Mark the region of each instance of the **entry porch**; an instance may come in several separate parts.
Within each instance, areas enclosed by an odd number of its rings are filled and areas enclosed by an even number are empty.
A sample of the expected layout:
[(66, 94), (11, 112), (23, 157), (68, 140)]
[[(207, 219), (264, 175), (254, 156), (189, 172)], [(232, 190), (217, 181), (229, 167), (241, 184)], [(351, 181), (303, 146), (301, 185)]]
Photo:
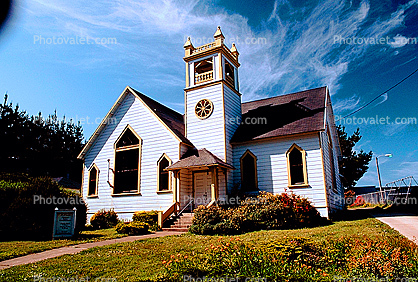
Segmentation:
[(160, 212), (159, 221), (160, 227), (168, 219), (174, 216), (178, 216), (185, 212), (189, 212), (201, 205), (210, 206), (216, 204), (220, 198), (225, 198), (227, 191), (228, 176), (233, 168), (233, 166), (226, 163), (206, 149), (194, 150), (185, 154), (182, 159), (166, 168), (167, 171), (171, 172), (175, 180), (172, 186), (173, 194), (173, 203), (163, 211)]

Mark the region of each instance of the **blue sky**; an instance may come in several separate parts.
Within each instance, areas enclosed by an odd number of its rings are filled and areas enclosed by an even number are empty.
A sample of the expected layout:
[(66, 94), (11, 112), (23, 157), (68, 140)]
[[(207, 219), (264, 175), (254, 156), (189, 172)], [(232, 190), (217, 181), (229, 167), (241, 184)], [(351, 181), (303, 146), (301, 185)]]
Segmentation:
[[(185, 82), (183, 55), (183, 45), (187, 36), (191, 36), (195, 46), (213, 36), (217, 26), (221, 26), (228, 46), (235, 40), (240, 56), (240, 88), (244, 102), (326, 85), (330, 87), (335, 115), (345, 115), (361, 106), (408, 75), (418, 67), (416, 39), (418, 35), (418, 1), (198, 1), (138, 1), (129, 0), (109, 1), (17, 0), (10, 20), (0, 36), (0, 93), (8, 92), (10, 99), (31, 115), (41, 111), (45, 115), (57, 110), (58, 115), (77, 120), (89, 118), (89, 122), (83, 124), (85, 137), (89, 137), (123, 90), (128, 85), (154, 98), (179, 112), (183, 112), (183, 90)], [(354, 120), (345, 120), (347, 131), (351, 133), (359, 126), (363, 138), (356, 148), (380, 154), (393, 153), (393, 158), (380, 158), (382, 184), (410, 175), (417, 177), (418, 159), (418, 126), (415, 121), (418, 117), (418, 73), (365, 109), (353, 115), (361, 124), (353, 125)], [(374, 161), (358, 185), (377, 185), (376, 167)], [(81, 42), (80, 38), (91, 41), (98, 38), (100, 44), (72, 44), (71, 40)], [(385, 124), (371, 124), (376, 117), (385, 119)], [(48, 44), (54, 37), (57, 44)], [(375, 45), (371, 40), (382, 40)], [(394, 124), (395, 120), (404, 124)]]

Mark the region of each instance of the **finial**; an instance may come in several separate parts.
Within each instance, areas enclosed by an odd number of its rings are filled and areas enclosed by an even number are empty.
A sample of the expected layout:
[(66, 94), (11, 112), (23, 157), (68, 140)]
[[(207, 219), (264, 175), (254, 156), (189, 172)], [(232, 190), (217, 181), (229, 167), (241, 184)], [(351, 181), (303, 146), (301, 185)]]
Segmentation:
[(221, 36), (221, 37), (225, 38), (224, 37), (222, 33), (221, 28), (222, 27), (218, 26), (216, 31), (214, 35), (215, 40), (216, 38)]
[(239, 53), (236, 48), (235, 43), (232, 43), (232, 46), (230, 50), (233, 55), (237, 58), (238, 58)]
[(190, 47), (193, 47), (193, 45), (192, 45), (190, 36), (188, 36), (187, 40), (184, 45), (184, 48), (192, 46)]

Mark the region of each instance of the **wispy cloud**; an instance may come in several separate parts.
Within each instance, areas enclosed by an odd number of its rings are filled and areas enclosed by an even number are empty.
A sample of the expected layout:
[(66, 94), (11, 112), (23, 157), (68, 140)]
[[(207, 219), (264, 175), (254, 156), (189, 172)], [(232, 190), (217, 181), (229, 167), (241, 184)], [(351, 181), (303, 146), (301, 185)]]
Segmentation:
[(396, 172), (399, 178), (401, 178), (409, 176), (414, 176), (418, 178), (417, 176), (418, 174), (418, 162), (416, 161), (412, 161), (408, 162), (403, 162), (399, 165), (399, 169), (394, 170), (394, 172)]
[[(182, 47), (185, 36), (190, 35), (196, 38), (212, 36), (217, 25), (221, 25), (225, 35), (241, 39), (235, 40), (240, 54), (241, 69), (240, 78), (243, 101), (264, 97), (270, 92), (280, 94), (328, 84), (333, 95), (340, 87), (340, 79), (348, 70), (350, 64), (363, 56), (369, 47), (366, 43), (362, 45), (335, 44), (334, 36), (351, 37), (355, 36), (370, 37), (383, 36), (403, 25), (406, 11), (418, 1), (411, 1), (401, 6), (385, 19), (369, 19), (370, 3), (364, 0), (355, 7), (343, 0), (337, 1), (331, 0), (320, 2), (314, 7), (295, 8), (286, 0), (274, 2), (270, 16), (256, 29), (252, 28), (245, 17), (215, 6), (211, 2), (162, 0), (138, 2), (131, 0), (110, 1), (106, 0), (89, 2), (81, 1), (56, 1), (34, 0), (25, 4), (25, 8), (33, 18), (28, 20), (27, 29), (34, 33), (75, 35), (97, 37), (114, 37), (118, 39), (117, 46), (108, 46), (101, 52), (96, 51), (104, 46), (91, 46), (92, 52), (80, 54), (79, 65), (103, 64), (107, 60), (108, 64), (126, 64), (132, 71), (146, 65), (149, 72), (154, 74), (149, 83), (159, 83), (163, 80), (170, 81), (172, 85), (180, 85), (184, 78), (184, 68), (180, 59), (183, 55)], [(359, 98), (353, 96), (335, 107), (341, 111), (352, 108), (358, 104)], [(285, 6), (292, 16), (285, 15), (281, 12)], [(204, 3), (210, 4), (214, 9), (206, 9)], [(251, 44), (251, 39), (258, 40), (256, 44)]]
[(359, 104), (361, 99), (360, 98), (358, 95), (355, 94), (350, 97), (349, 98), (336, 100), (336, 101), (333, 106), (335, 112), (340, 114), (345, 111), (352, 110), (358, 107)]

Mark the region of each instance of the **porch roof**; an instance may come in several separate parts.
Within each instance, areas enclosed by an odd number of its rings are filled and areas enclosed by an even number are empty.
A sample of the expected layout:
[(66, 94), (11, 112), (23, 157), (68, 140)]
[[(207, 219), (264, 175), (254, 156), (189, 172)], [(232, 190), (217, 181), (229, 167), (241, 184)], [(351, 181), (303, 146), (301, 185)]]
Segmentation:
[(171, 165), (164, 170), (177, 170), (187, 168), (207, 167), (212, 166), (218, 166), (227, 168), (231, 169), (235, 169), (233, 166), (223, 161), (211, 152), (204, 148), (199, 150), (193, 149), (195, 150), (190, 150), (183, 155), (182, 159)]

